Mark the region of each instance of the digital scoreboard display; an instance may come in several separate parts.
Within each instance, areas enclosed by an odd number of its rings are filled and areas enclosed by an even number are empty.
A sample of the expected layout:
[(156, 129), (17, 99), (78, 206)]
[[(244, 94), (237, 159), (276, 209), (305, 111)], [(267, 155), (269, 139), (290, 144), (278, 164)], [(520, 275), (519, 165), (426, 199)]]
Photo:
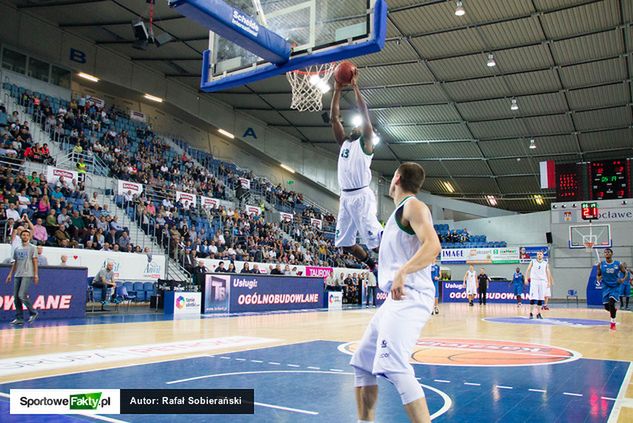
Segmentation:
[(556, 193), (557, 201), (575, 201), (581, 199), (581, 184), (582, 180), (579, 173), (580, 166), (575, 163), (566, 163), (564, 164), (557, 164), (555, 168), (556, 174)]
[(581, 211), (582, 219), (585, 220), (595, 220), (599, 218), (599, 214), (598, 203), (594, 202), (590, 202), (592, 203), (582, 203), (581, 206)]
[(630, 160), (606, 160), (608, 161), (590, 162), (590, 178), (591, 188), (590, 192), (592, 200), (615, 199), (621, 199), (630, 197)]

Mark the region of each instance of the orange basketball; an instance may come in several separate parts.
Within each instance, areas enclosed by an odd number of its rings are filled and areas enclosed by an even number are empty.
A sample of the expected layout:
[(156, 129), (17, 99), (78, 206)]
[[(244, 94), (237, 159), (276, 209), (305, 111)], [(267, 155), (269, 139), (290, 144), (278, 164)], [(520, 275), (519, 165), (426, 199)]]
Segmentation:
[(337, 83), (345, 85), (349, 85), (357, 71), (357, 67), (353, 63), (348, 61), (340, 62), (336, 67), (334, 71), (334, 77)]

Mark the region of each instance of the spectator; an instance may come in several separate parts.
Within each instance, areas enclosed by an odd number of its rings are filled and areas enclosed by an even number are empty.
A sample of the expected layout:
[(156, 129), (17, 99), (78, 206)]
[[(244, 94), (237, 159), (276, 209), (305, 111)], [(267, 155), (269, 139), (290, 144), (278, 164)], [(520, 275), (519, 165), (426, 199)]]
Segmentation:
[(277, 264), (274, 269), (270, 270), (270, 274), (273, 275), (282, 275), (284, 274), (282, 270), (281, 269), (281, 265), (279, 264)]
[(67, 266), (68, 255), (62, 255), (60, 259), (60, 266), (65, 267)]
[(227, 273), (236, 273), (236, 269), (234, 263), (232, 262), (230, 262), (227, 271)]
[(37, 249), (38, 267), (41, 266), (48, 266), (48, 262), (47, 258), (43, 255), (43, 248), (42, 246), (38, 246)]
[(42, 245), (47, 243), (48, 238), (48, 234), (46, 228), (41, 224), (43, 223), (41, 218), (37, 218), (36, 220), (36, 224), (34, 227), (33, 239), (36, 241), (38, 245)]
[(242, 274), (248, 274), (252, 273), (248, 262), (245, 262), (243, 266), (241, 271), (239, 272)]
[(226, 269), (224, 267), (224, 262), (222, 261), (221, 260), (215, 270), (216, 273), (226, 273)]
[(115, 277), (113, 269), (113, 263), (111, 261), (107, 262), (106, 267), (101, 269), (97, 274), (92, 282), (92, 286), (96, 288), (100, 288), (102, 293), (101, 299), (101, 311), (109, 311), (105, 309), (105, 304), (111, 299), (112, 293), (108, 291), (115, 289), (116, 285)]

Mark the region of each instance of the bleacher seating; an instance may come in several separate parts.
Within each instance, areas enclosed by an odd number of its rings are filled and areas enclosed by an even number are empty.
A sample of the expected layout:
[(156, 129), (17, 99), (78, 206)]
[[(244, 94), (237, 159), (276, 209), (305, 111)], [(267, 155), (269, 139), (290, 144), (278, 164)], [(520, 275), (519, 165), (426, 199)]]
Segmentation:
[(448, 224), (435, 224), (434, 227), (441, 241), (442, 248), (450, 249), (451, 248), (503, 248), (507, 247), (507, 243), (504, 241), (487, 241), (486, 235), (472, 235), (465, 229), (455, 229), (451, 230)]

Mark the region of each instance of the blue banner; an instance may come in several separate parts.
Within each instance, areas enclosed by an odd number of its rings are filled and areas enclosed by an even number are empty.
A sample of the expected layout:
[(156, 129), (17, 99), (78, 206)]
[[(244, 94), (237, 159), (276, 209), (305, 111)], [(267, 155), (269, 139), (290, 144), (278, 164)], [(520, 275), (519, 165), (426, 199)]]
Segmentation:
[[(489, 283), (486, 299), (486, 303), (516, 303), (516, 298), (514, 294), (513, 284), (509, 281), (494, 281)], [(468, 302), (465, 288), (461, 281), (442, 281), (442, 302)], [(523, 286), (523, 301), (527, 301), (529, 299), (528, 295), (529, 291), (529, 284)], [(475, 301), (478, 301), (479, 295), (475, 295)]]
[[(87, 294), (87, 267), (71, 267), (41, 266), (39, 270), (39, 284), (32, 283), (28, 291), (29, 297), (35, 309), (39, 314), (39, 319), (85, 317)], [(13, 292), (13, 281), (9, 284), (4, 283), (10, 267), (3, 264), (0, 268), (0, 321), (10, 321), (16, 316)], [(24, 310), (25, 319), (28, 313)]]
[(231, 313), (313, 309), (318, 309), (324, 306), (325, 291), (322, 278), (259, 275), (245, 274), (234, 275), (208, 274), (205, 281), (203, 311), (207, 313)]
[(529, 263), (533, 259), (537, 259), (537, 253), (542, 251), (544, 254), (544, 259), (548, 261), (549, 253), (549, 246), (530, 246), (528, 247), (520, 247), (519, 252), (520, 259), (521, 263)]

